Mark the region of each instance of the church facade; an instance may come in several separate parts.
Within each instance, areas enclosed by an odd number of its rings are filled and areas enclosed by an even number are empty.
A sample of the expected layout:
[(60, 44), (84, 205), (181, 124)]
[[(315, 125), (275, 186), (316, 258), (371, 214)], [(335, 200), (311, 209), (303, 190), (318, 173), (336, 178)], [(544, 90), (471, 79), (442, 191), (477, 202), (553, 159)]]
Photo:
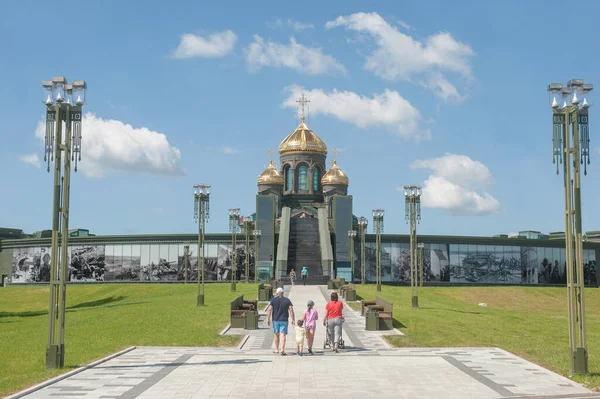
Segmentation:
[(303, 116), (300, 125), (278, 145), (279, 169), (272, 160), (269, 165), (257, 178), (258, 189), (256, 213), (257, 228), (262, 232), (259, 246), (258, 261), (259, 275), (281, 277), (288, 275), (292, 268), (298, 270), (306, 267), (310, 276), (314, 279), (326, 281), (335, 274), (350, 280), (350, 249), (347, 233), (353, 227), (352, 196), (348, 195), (349, 179), (337, 164), (335, 157), (327, 170), (328, 148), (324, 141), (307, 126)]

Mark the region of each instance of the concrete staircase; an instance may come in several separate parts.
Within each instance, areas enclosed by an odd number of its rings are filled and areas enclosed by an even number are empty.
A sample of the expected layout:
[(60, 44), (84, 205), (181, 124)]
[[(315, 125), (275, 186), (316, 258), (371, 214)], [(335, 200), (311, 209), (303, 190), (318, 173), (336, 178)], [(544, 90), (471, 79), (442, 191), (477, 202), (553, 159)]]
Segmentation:
[[(288, 276), (291, 269), (295, 269), (298, 282), (301, 282), (301, 271), (303, 267), (307, 267), (308, 273), (307, 284), (326, 284), (328, 278), (324, 276), (321, 261), (321, 252), (319, 236), (319, 227), (317, 218), (291, 218), (290, 223), (287, 268), (287, 272)], [(284, 283), (289, 282), (289, 279), (285, 278)]]

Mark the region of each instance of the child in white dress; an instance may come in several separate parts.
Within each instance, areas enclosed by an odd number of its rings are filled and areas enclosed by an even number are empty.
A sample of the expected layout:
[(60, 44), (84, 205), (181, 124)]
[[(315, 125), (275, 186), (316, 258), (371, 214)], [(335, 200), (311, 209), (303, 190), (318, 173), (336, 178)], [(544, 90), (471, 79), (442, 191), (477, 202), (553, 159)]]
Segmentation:
[(302, 356), (303, 348), (304, 341), (306, 337), (306, 330), (303, 325), (304, 321), (301, 319), (297, 321), (296, 329), (296, 339), (297, 351), (297, 355)]

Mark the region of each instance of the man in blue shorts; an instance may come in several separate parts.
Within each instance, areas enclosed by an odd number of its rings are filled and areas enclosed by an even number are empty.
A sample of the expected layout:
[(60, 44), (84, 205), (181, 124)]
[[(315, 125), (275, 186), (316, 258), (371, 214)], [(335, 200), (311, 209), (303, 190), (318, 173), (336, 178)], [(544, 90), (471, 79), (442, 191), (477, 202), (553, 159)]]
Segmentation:
[(288, 321), (291, 315), (292, 325), (293, 327), (295, 324), (295, 317), (291, 301), (283, 296), (284, 292), (282, 287), (276, 289), (276, 295), (272, 298), (267, 311), (267, 324), (271, 326), (271, 314), (273, 317), (273, 325), (275, 348), (275, 353), (279, 355), (280, 339), (281, 337), (281, 355), (285, 356), (287, 354), (285, 350), (286, 341), (286, 337), (288, 330)]

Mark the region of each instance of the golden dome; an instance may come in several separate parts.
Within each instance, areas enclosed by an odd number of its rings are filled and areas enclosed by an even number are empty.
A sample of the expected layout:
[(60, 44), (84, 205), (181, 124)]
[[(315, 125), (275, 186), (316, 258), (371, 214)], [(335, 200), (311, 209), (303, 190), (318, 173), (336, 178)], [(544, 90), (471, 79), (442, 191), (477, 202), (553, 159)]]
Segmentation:
[(259, 175), (257, 181), (259, 185), (276, 184), (284, 185), (284, 178), (277, 170), (274, 166), (274, 161), (270, 161), (269, 165), (264, 172)]
[(321, 180), (322, 185), (333, 185), (331, 184), (347, 185), (349, 184), (349, 180), (347, 176), (337, 165), (335, 159), (332, 166), (329, 171), (325, 174)]
[(315, 152), (327, 155), (327, 147), (323, 140), (317, 136), (314, 132), (307, 127), (303, 120), (301, 124), (279, 144), (279, 154), (282, 154), (290, 152)]

